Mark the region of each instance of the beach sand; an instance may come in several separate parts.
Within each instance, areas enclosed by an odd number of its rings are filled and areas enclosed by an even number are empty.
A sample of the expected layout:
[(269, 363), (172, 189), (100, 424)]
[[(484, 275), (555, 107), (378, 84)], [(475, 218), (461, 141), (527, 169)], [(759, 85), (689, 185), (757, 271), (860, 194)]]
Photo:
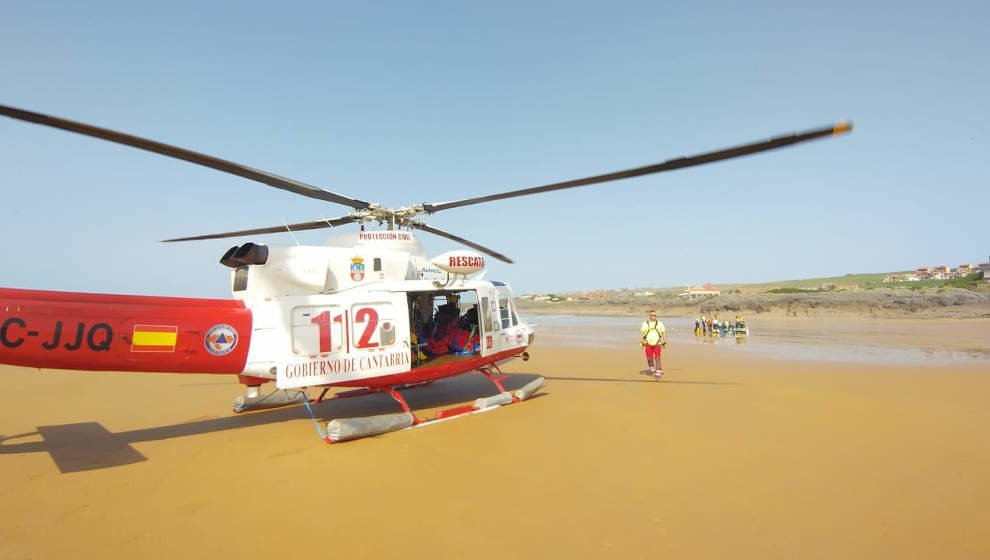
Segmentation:
[[(538, 336), (530, 361), (507, 364), (515, 388), (538, 374), (547, 377), (547, 387), (532, 401), (433, 425), (342, 444), (323, 444), (303, 407), (234, 415), (228, 407), (241, 388), (223, 376), (60, 372), (0, 366), (5, 388), (0, 395), (0, 558), (99, 557), (103, 558), (343, 556), (349, 558), (646, 558), (665, 553), (684, 558), (987, 558), (990, 554), (987, 507), (990, 501), (990, 362), (881, 365), (783, 359), (711, 345), (672, 342), (664, 358), (665, 380), (659, 383), (639, 373), (645, 365), (638, 346), (577, 348), (551, 333)], [(475, 373), (403, 392), (422, 416), (495, 392), (487, 380)], [(314, 405), (318, 419), (397, 411), (389, 397), (375, 395)]]

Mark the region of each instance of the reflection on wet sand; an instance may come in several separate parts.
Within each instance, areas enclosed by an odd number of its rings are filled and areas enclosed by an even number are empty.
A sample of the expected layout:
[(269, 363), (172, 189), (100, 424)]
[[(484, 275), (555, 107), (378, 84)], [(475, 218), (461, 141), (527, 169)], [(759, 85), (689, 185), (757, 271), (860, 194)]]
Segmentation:
[[(934, 365), (963, 362), (990, 362), (990, 320), (890, 320), (834, 319), (811, 320), (799, 319), (747, 319), (751, 334), (745, 337), (695, 336), (691, 318), (663, 318), (672, 345), (691, 343), (738, 349), (775, 359), (885, 364), (923, 364)], [(636, 344), (639, 320), (634, 317), (565, 316), (561, 315), (535, 315), (527, 318), (538, 326), (538, 335), (560, 344), (602, 348), (619, 348)]]

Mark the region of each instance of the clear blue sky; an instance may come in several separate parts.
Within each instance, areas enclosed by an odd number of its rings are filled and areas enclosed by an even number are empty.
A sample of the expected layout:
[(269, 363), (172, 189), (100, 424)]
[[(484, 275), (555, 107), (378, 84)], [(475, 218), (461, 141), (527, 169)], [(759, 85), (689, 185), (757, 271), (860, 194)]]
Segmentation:
[[(990, 254), (990, 61), (990, 3), (980, 2), (916, 6), (904, 2), (721, 3), (429, 2), (362, 3), (62, 2), (7, 1), (0, 16), (0, 102), (176, 144), (386, 205), (444, 201), (602, 173), (849, 119), (857, 126), (852, 135), (688, 170), (446, 211), (426, 218), (430, 223), (510, 255), (516, 265), (494, 264), (488, 277), (509, 281), (520, 292), (760, 281), (977, 262)], [(199, 166), (32, 124), (0, 117), (0, 230), (4, 238), (0, 286), (47, 289), (220, 297), (229, 295), (227, 271), (216, 260), (235, 240), (162, 245), (158, 239), (340, 216), (349, 211)], [(451, 242), (420, 234), (429, 254), (459, 248)], [(320, 244), (328, 233), (297, 233), (303, 243)], [(285, 234), (253, 238), (258, 242), (293, 243)]]

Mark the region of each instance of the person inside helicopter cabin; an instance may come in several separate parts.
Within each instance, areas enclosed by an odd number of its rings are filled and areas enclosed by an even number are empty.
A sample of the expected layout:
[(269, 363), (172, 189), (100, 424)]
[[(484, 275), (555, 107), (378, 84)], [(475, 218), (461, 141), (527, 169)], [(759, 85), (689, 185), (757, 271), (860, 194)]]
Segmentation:
[(642, 323), (641, 328), (641, 345), (644, 349), (648, 365), (651, 373), (659, 379), (662, 379), (663, 372), (661, 362), (662, 348), (666, 343), (666, 333), (664, 324), (657, 320), (656, 311), (650, 311), (647, 320)]
[(473, 306), (465, 312), (458, 321), (457, 326), (452, 335), (450, 347), (450, 351), (457, 354), (470, 354), (480, 350), (480, 335), (478, 327), (478, 320), (477, 307)]
[(449, 352), (453, 337), (457, 324), (458, 313), (456, 304), (450, 303), (439, 306), (434, 320), (433, 331), (430, 337), (426, 341), (428, 354), (433, 355), (445, 354)]

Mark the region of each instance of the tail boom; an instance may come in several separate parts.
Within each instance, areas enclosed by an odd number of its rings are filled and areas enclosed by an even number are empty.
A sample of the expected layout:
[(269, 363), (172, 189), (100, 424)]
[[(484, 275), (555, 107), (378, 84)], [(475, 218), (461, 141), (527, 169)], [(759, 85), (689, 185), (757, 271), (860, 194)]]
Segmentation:
[(251, 335), (252, 315), (242, 302), (233, 300), (204, 299), (78, 293), (0, 288), (0, 363), (28, 367), (82, 370), (238, 374), (244, 370)]

